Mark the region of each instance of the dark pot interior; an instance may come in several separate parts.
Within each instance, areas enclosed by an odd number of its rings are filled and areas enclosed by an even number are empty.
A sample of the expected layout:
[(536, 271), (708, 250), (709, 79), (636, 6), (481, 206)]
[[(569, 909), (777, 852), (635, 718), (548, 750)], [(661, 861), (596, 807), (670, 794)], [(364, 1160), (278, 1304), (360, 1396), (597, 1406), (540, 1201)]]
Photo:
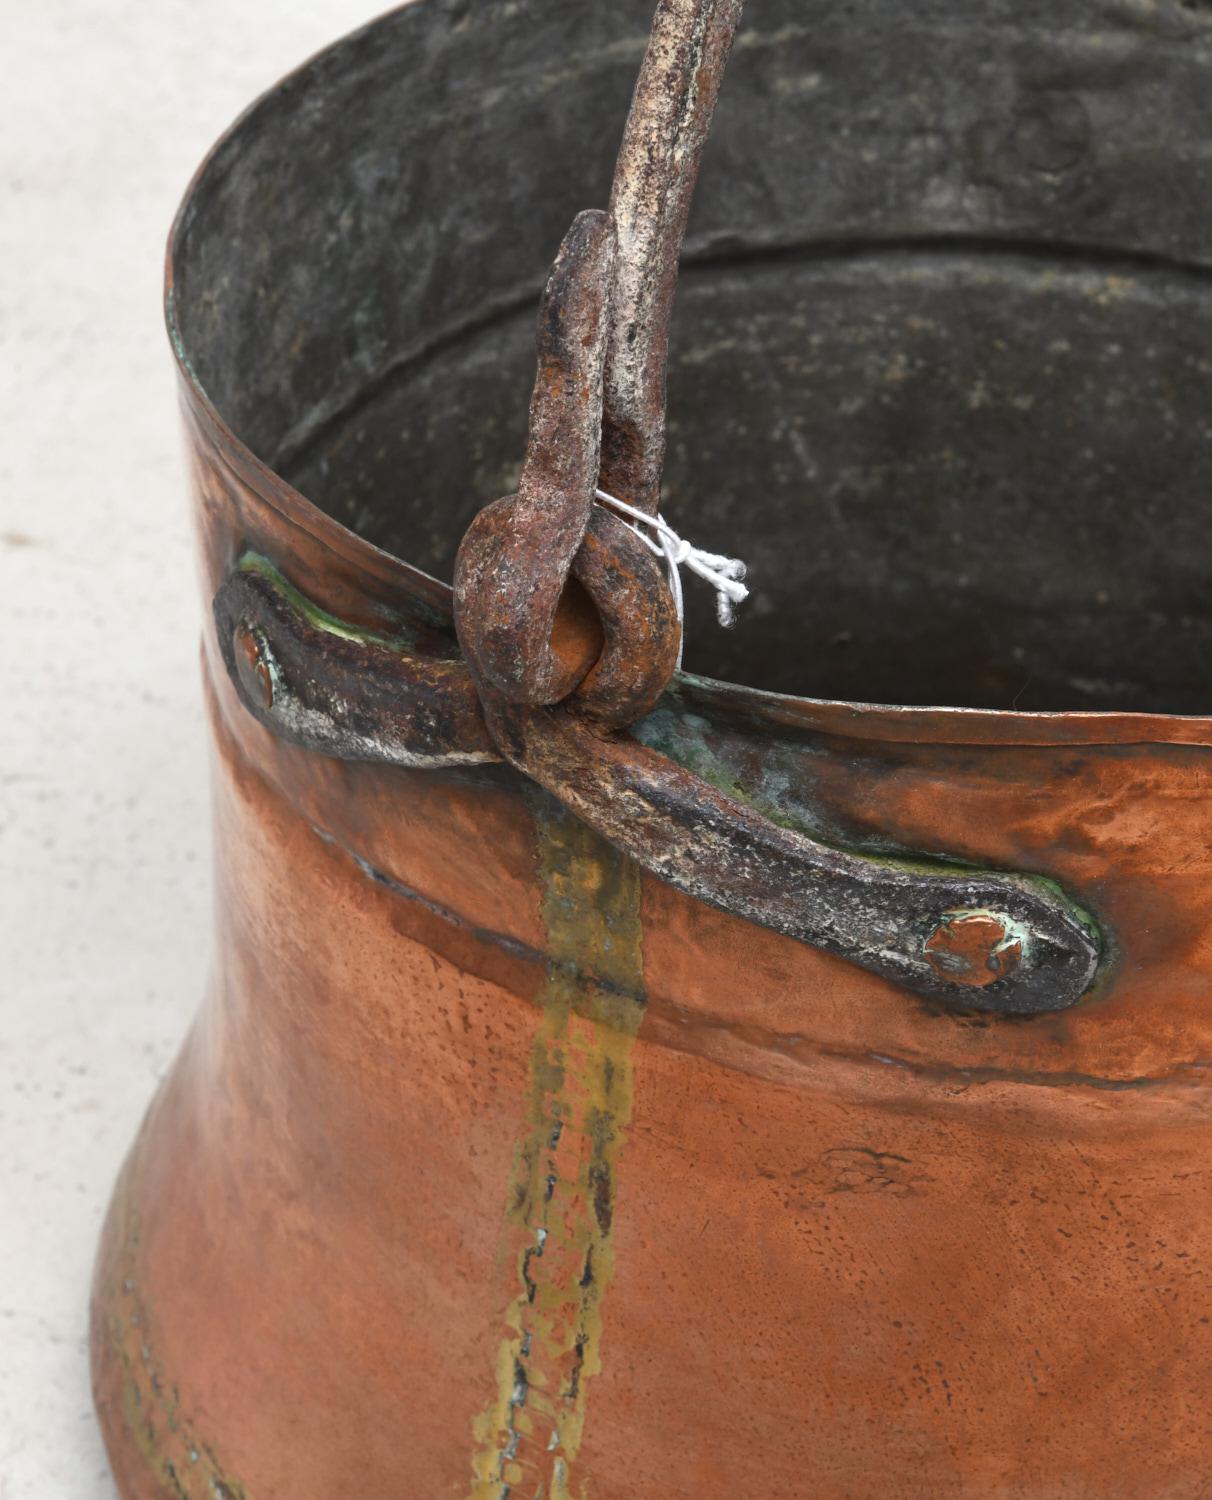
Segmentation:
[[(699, 544), (746, 557), (755, 592), (732, 633), (715, 627), (710, 597), (691, 580), (687, 667), (764, 688), (820, 697), (1024, 709), (1124, 709), (1203, 714), (1212, 708), (1212, 607), (1205, 539), (1212, 479), (1212, 153), (1212, 18), (1194, 3), (1069, 0), (751, 0), (705, 163), (676, 310), (665, 515)], [(602, 204), (654, 1), (421, 0), (336, 46), (272, 93), (224, 141), (194, 190), (174, 248), (175, 310), (183, 352), (222, 416), (251, 449), (333, 517), (409, 562), (446, 579), (462, 529), (478, 507), (510, 489), (523, 451), (536, 298), (557, 245), (577, 209)]]

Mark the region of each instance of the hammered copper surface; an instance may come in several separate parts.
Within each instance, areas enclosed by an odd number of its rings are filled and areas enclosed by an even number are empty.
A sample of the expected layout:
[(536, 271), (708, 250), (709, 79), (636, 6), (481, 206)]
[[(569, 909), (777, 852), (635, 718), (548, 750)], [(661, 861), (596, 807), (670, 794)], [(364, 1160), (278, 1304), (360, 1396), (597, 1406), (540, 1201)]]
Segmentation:
[[(871, 323), (845, 330), (825, 311), (812, 397), (816, 414), (861, 334), (885, 371), (887, 314), (917, 289), (938, 322), (949, 286), (959, 321), (997, 287), (1042, 298), (992, 428), (986, 406), (926, 423), (924, 457), (894, 469), (908, 410), (884, 405), (887, 448), (869, 471), (821, 470), (834, 500), (890, 476), (876, 508), (886, 520), (899, 496), (969, 468), (1025, 390), (1035, 331), (1065, 306), (1073, 360), (1090, 331), (1154, 353), (1124, 430), (1159, 428), (1115, 549), (1089, 474), (1070, 493), (1073, 527), (1100, 540), (1091, 572), (1137, 577), (1099, 644), (1096, 584), (1046, 675), (1066, 559), (1041, 530), (1039, 611), (1023, 626), (1021, 659), (988, 655), (965, 710), (784, 699), (686, 678), (636, 734), (839, 844), (875, 856), (913, 851), (1052, 878), (1095, 916), (1112, 945), (1095, 993), (1067, 1011), (1018, 1019), (946, 1009), (837, 958), (687, 897), (615, 852), (515, 771), (497, 765), (423, 770), (328, 758), (275, 737), (238, 700), (209, 624), (203, 655), (216, 744), (217, 957), (207, 1002), (126, 1166), (105, 1231), (94, 1296), (93, 1371), (106, 1440), (126, 1500), (510, 1499), (933, 1500), (933, 1496), (1200, 1500), (1212, 1462), (1211, 760), (1201, 614), (1166, 568), (1186, 532), (1137, 548), (1138, 527), (1164, 531), (1170, 475), (1207, 490), (1194, 414), (1164, 439), (1154, 394), (1167, 385), (1183, 413), (1208, 395), (1192, 360), (1209, 242), (1189, 206), (1202, 201), (1212, 44), (1202, 13), (1184, 6), (953, 7), (916, 0), (892, 17), (770, 0), (738, 43), (737, 113), (722, 105), (720, 163), (741, 161), (750, 132), (835, 109), (845, 59), (857, 136), (886, 141), (870, 105), (873, 72), (902, 116), (912, 97), (937, 131), (807, 207), (765, 166), (740, 182), (734, 215), (767, 198), (775, 227), (830, 212), (834, 240), (886, 210), (942, 236), (979, 211), (985, 232), (1032, 239), (1034, 260), (941, 254), (879, 281)], [(498, 461), (518, 436), (512, 312), (470, 334), (451, 424), (496, 385), (479, 448), (449, 455), (450, 506), (432, 526), (415, 479), (392, 489), (415, 389), (375, 398), (328, 431), (330, 386), (366, 380), (369, 344), (321, 369), (353, 320), (340, 308), (294, 323), (254, 253), (245, 270), (272, 360), (236, 316), (184, 386), (206, 605), (251, 550), (339, 620), (453, 650), (449, 591), (306, 502), (281, 475), (288, 471), (347, 521), (377, 492), (362, 529), (428, 566), (479, 503), (503, 492)], [(270, 98), (308, 140), (305, 101), (355, 76), (373, 121), (385, 95), (371, 84), (416, 54), (418, 104), (471, 133), (459, 68), (524, 67), (544, 26), (568, 50), (569, 7), (424, 1), (394, 14)], [(831, 601), (809, 556), (800, 644), (774, 582), (784, 661), (805, 686), (893, 680), (880, 631), (848, 667), (822, 650), (829, 607), (860, 627), (879, 576), (895, 634), (931, 618), (932, 588), (963, 554), (995, 595), (969, 639), (996, 640), (1010, 618), (996, 568), (1006, 515), (932, 572), (925, 541), (897, 538)], [(520, 109), (514, 148), (560, 199), (535, 234), (525, 313), (573, 210), (599, 197), (557, 179), (615, 109), (614, 88), (545, 160)], [(1055, 433), (1094, 430), (1093, 373), (1037, 445), (1002, 451), (1014, 524), (1046, 512), (1071, 457)], [(648, 3), (588, 18), (582, 51), (538, 86), (593, 109), (595, 67), (634, 75)], [(179, 244), (190, 295), (219, 236), (185, 254), (216, 201), (240, 200), (239, 153), (258, 154), (255, 116), (205, 170)], [(730, 316), (700, 268), (689, 280), (685, 378), (706, 379)], [(1028, 713), (1011, 701), (1037, 663), (1052, 698), (1103, 647), (1126, 664), (1117, 684), (1096, 660), (1060, 713)], [(1132, 251), (1121, 288), (1088, 298), (1077, 243)], [(671, 427), (674, 483), (717, 462), (716, 415), (703, 406), (697, 459), (680, 455), (686, 408)], [(784, 294), (798, 301), (862, 271), (789, 258)], [(909, 700), (963, 674), (961, 650), (904, 666)], [(931, 78), (958, 54), (971, 60), (929, 115), (921, 83), (891, 78), (917, 57)], [(909, 363), (882, 396), (938, 401), (938, 368)], [(758, 554), (787, 553), (792, 491), (777, 479), (772, 520)], [(964, 192), (931, 175), (937, 138), (956, 152)], [(759, 326), (779, 297), (769, 264), (752, 278)], [(959, 363), (1009, 372), (1009, 356), (969, 342)], [(723, 645), (721, 660), (774, 650), (768, 613), (753, 645)], [(373, 167), (352, 148), (342, 160), (371, 202)], [(1036, 114), (1001, 109), (1001, 66)], [(1166, 79), (1168, 139), (1142, 105)], [(719, 232), (721, 198), (709, 196), (696, 253)], [(1160, 152), (1173, 168), (1164, 203), (1145, 165)], [(1041, 225), (1070, 247), (1046, 277)], [(417, 466), (450, 432), (438, 403)], [(1001, 556), (1011, 596), (1032, 559)], [(206, 315), (243, 291), (216, 278)], [(844, 532), (822, 520), (825, 567)], [(281, 374), (293, 336), (310, 359)], [(961, 581), (943, 615), (973, 598)], [(853, 536), (873, 546), (865, 510)]]

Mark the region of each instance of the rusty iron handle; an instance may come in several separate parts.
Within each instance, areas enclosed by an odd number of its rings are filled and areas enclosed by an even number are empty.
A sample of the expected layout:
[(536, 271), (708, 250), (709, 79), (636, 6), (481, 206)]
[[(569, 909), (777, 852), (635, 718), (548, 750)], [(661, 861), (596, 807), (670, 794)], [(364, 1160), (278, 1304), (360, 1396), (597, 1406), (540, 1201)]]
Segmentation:
[(609, 206), (617, 237), (612, 310), (606, 359), (602, 443), (602, 486), (653, 516), (658, 509), (665, 450), (666, 368), (680, 252), (706, 142), (745, 0), (659, 0), (616, 164)]
[[(581, 712), (620, 728), (648, 713), (676, 669), (681, 626), (663, 570), (629, 526), (593, 503), (599, 485), (651, 516), (657, 513), (665, 444), (665, 378), (673, 300), (690, 201), (744, 0), (660, 0), (624, 134), (608, 211), (580, 214), (561, 246), (543, 296), (538, 328), (538, 370), (531, 401), (527, 447), (517, 493), (489, 504), (474, 518), (460, 546), (455, 568), (455, 618), (461, 645), (482, 695), (536, 707), (576, 696)], [(601, 622), (596, 642), (578, 617), (577, 604), (591, 601)]]
[(630, 527), (595, 504), (603, 429), (603, 394), (615, 236), (613, 222), (604, 212), (588, 211), (579, 215), (561, 246), (542, 300), (537, 336), (538, 369), (530, 406), (527, 452), (517, 493), (489, 504), (475, 516), (460, 545), (455, 568), (455, 615), (460, 645), (482, 693), (532, 705), (556, 703), (576, 692), (582, 708), (611, 722), (631, 722), (651, 709), (675, 669), (681, 629), (663, 568)]
[(214, 615), (223, 660), (243, 705), (263, 724), (288, 741), (334, 757), (424, 769), (506, 761), (545, 788), (648, 870), (695, 898), (853, 962), (907, 990), (955, 1009), (1019, 1016), (1061, 1010), (1082, 1000), (1097, 975), (1103, 944), (1093, 920), (1047, 879), (935, 861), (873, 857), (831, 847), (771, 820), (625, 733), (612, 732), (565, 708), (543, 709), (482, 702), (465, 663), (405, 639), (360, 632), (312, 604), (263, 558), (249, 553), (215, 596)]

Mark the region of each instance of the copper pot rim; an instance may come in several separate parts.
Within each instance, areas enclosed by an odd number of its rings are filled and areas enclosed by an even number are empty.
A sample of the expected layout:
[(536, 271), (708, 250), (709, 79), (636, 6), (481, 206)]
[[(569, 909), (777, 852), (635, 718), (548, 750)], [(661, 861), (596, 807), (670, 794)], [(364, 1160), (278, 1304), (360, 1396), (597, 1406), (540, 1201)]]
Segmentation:
[[(1212, 746), (1212, 715), (1163, 714), (1109, 710), (1030, 711), (935, 705), (902, 705), (779, 694), (737, 683), (683, 673), (676, 688), (697, 704), (744, 716), (766, 727), (823, 733), (849, 739), (963, 745), (1018, 746), (1172, 744)], [(273, 96), (315, 63), (399, 13), (424, 4), (427, 0), (404, 0), (323, 47), (262, 91), (215, 140), (190, 179), (169, 229), (165, 253), (164, 319), (188, 410), (239, 478), (284, 520), (381, 588), (422, 601), (453, 625), (452, 586), (371, 543), (330, 516), (252, 451), (218, 410), (192, 365), (177, 314), (174, 265), (194, 198), (220, 153), (236, 140)]]

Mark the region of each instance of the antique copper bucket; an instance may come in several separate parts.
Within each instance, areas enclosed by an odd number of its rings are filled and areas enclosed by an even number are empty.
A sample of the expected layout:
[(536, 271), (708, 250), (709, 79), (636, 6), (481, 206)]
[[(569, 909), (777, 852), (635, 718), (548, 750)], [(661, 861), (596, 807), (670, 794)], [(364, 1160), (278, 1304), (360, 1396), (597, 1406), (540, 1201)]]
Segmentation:
[[(717, 1497), (1202, 1497), (1212, 1471), (1212, 907), (1212, 624), (1205, 527), (1212, 476), (1212, 9), (1193, 0), (904, 0), (894, 5), (755, 0), (737, 35), (687, 242), (673, 334), (663, 507), (697, 542), (747, 557), (753, 593), (737, 631), (718, 633), (691, 592), (685, 672), (673, 677), (665, 574), (620, 564), (601, 511), (539, 548), (508, 506), (477, 522), (460, 558), (459, 646), (448, 585), (459, 540), (485, 501), (580, 486), (633, 461), (611, 390), (610, 220), (579, 218), (548, 287), (528, 451), (536, 299), (572, 216), (609, 198), (610, 166), (651, 22), (651, 0), (417, 0), (340, 43), (265, 96), (221, 142), (191, 187), (170, 244), (168, 316), (181, 373), (209, 615), (203, 658), (216, 744), (217, 946), (211, 994), (121, 1176), (96, 1270), (93, 1352), (97, 1401), (124, 1496), (713, 1500)], [(663, 24), (700, 26), (668, 65), (697, 151), (739, 6), (663, 0)], [(628, 645), (635, 620), (652, 636), (626, 710), (590, 705), (585, 661)], [(514, 605), (533, 594), (563, 632), (537, 681)], [(683, 201), (664, 211), (668, 257)]]

